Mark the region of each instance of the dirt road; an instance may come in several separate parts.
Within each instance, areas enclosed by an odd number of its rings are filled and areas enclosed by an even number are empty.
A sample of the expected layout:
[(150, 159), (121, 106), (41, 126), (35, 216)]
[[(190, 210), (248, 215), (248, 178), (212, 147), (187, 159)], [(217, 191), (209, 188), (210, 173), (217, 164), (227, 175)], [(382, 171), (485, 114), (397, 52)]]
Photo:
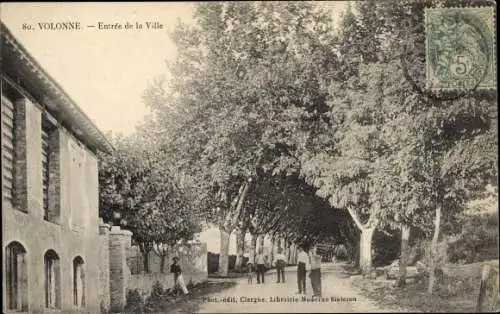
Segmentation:
[(356, 289), (352, 287), (347, 276), (343, 275), (339, 264), (323, 264), (322, 269), (322, 298), (312, 298), (312, 291), (309, 278), (307, 276), (307, 295), (297, 295), (296, 271), (295, 267), (286, 268), (286, 283), (276, 284), (276, 274), (273, 270), (266, 274), (266, 284), (257, 284), (254, 277), (254, 284), (248, 284), (246, 278), (236, 279), (237, 283), (234, 287), (219, 293), (210, 294), (200, 298), (200, 300), (190, 300), (197, 303), (196, 312), (201, 313), (256, 313), (260, 312), (301, 313), (366, 312), (399, 312), (393, 309), (381, 309), (372, 302), (362, 297)]

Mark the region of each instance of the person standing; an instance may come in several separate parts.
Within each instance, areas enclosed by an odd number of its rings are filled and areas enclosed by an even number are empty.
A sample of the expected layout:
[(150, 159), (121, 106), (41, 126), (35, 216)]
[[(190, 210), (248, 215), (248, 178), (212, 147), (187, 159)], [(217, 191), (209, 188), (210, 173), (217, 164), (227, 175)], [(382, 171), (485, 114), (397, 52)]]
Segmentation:
[(170, 271), (174, 276), (174, 285), (179, 286), (182, 290), (186, 296), (189, 292), (186, 286), (182, 275), (182, 271), (180, 265), (178, 264), (179, 260), (179, 258), (177, 257), (173, 257), (173, 263), (171, 264)]
[(306, 294), (306, 273), (309, 266), (309, 257), (302, 246), (301, 245), (298, 249), (297, 262), (297, 278), (298, 290), (298, 294)]
[(310, 274), (311, 284), (313, 291), (313, 296), (317, 297), (321, 297), (321, 261), (322, 257), (317, 252), (317, 247), (313, 247), (310, 252)]
[(263, 250), (264, 249), (260, 248), (256, 257), (257, 273), (257, 283), (260, 284), (260, 283), (264, 284), (264, 276), (266, 269), (266, 256), (263, 252)]
[(284, 269), (286, 265), (286, 258), (284, 254), (283, 255), (282, 250), (283, 249), (279, 248), (274, 260), (273, 263), (275, 265), (277, 272), (277, 283), (285, 283), (285, 276)]
[(253, 274), (255, 270), (254, 271), (254, 267), (252, 263), (248, 263), (247, 268), (248, 266), (247, 271), (247, 273), (248, 283), (251, 284), (253, 283), (253, 278), (254, 274)]

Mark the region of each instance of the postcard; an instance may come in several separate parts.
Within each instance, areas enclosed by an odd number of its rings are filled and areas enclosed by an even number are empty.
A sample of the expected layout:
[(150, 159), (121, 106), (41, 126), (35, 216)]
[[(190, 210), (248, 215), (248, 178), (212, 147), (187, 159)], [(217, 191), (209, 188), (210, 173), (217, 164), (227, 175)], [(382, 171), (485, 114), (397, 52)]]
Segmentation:
[(491, 1), (403, 0), (359, 1), (133, 2), (45, 3), (0, 3), (1, 120), (3, 313), (256, 313), (499, 312), (498, 125), (496, 29), (496, 4)]

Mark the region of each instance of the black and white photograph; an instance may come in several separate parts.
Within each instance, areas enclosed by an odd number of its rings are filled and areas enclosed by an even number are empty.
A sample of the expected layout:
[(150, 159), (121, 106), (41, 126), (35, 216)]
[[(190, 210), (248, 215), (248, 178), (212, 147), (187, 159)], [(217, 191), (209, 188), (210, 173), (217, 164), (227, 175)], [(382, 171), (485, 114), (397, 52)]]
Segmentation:
[(155, 313), (176, 314), (215, 313), (400, 313), (408, 312), (477, 313), (500, 311), (498, 168), (497, 27), (496, 2), (489, 0), (369, 0), (351, 1), (9, 2), (0, 3), (0, 47), (2, 231), (2, 313)]

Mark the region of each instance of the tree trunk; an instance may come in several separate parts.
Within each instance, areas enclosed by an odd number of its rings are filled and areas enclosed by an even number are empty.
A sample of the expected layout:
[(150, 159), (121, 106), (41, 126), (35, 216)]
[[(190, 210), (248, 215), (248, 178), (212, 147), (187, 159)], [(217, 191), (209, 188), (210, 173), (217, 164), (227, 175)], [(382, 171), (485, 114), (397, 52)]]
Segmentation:
[(245, 233), (246, 232), (240, 231), (236, 234), (236, 243), (237, 253), (235, 265), (235, 270), (240, 270), (243, 264), (245, 245)]
[(479, 294), (477, 299), (476, 308), (476, 313), (479, 313), (484, 312), (485, 299), (487, 291), (487, 283), (489, 276), (491, 266), (487, 264), (486, 263), (483, 267), (481, 279), (480, 284)]
[(291, 246), (290, 253), (291, 256), (290, 260), (290, 264), (294, 265), (297, 264), (297, 244), (295, 243), (294, 242)]
[(361, 230), (360, 243), (360, 266), (361, 270), (364, 275), (370, 275), (372, 268), (372, 252), (371, 248), (372, 240), (375, 229), (375, 227), (366, 227)]
[[(242, 184), (237, 197), (233, 202), (235, 202), (236, 208), (228, 213), (224, 220), (224, 222), (219, 228), (221, 235), (220, 247), (219, 262), (219, 269), (218, 271), (221, 276), (227, 276), (229, 271), (229, 261), (228, 257), (230, 237), (231, 232), (235, 229), (242, 210), (244, 201), (248, 192), (251, 180), (249, 178), (249, 182)], [(234, 204), (230, 207), (233, 208)]]
[(440, 229), (441, 211), (441, 207), (437, 205), (436, 210), (436, 214), (434, 224), (434, 232), (432, 241), (431, 246), (431, 261), (429, 269), (429, 273), (428, 294), (432, 294), (434, 289), (436, 278), (437, 247)]
[(150, 273), (149, 262), (149, 254), (153, 247), (153, 244), (148, 242), (144, 242), (138, 244), (140, 252), (141, 252), (143, 259), (143, 271), (146, 273)]
[(149, 264), (149, 251), (147, 251), (143, 253), (143, 267), (144, 271), (146, 274), (150, 273)]
[(160, 258), (160, 272), (164, 274), (164, 270), (166, 258), (169, 250), (169, 246), (166, 245), (168, 244), (162, 243), (154, 243), (152, 247), (152, 252)]
[(284, 239), (283, 246), (283, 252), (285, 255), (285, 259), (287, 263), (288, 264), (289, 264), (290, 256), (290, 247), (289, 243), (285, 240)]
[(359, 266), (361, 269), (363, 275), (370, 275), (372, 268), (372, 240), (374, 232), (378, 223), (378, 220), (374, 218), (377, 212), (372, 213), (366, 224), (362, 224), (359, 218), (354, 209), (348, 206), (347, 209), (357, 228), (360, 232), (359, 245)]
[(164, 273), (164, 269), (166, 257), (166, 255), (164, 254), (160, 256), (160, 272), (163, 273)]
[(271, 264), (274, 259), (275, 248), (276, 240), (274, 236), (271, 239), (271, 244), (269, 257)]
[(255, 264), (255, 260), (257, 245), (257, 235), (255, 234), (251, 234), (251, 238), (250, 249), (249, 263)]
[(401, 242), (401, 250), (399, 262), (399, 277), (397, 281), (396, 286), (401, 288), (405, 287), (406, 281), (407, 271), (408, 257), (409, 253), (408, 251), (409, 247), (408, 246), (408, 242), (410, 234), (410, 226), (404, 224), (401, 228), (402, 235)]
[(258, 250), (263, 250), (264, 248), (264, 243), (265, 235), (263, 234), (259, 236), (259, 246)]
[(296, 244), (294, 248), (294, 264), (297, 264), (298, 258), (298, 245)]
[(224, 229), (223, 228), (219, 228), (220, 232), (220, 248), (219, 257), (218, 270), (218, 274), (222, 276), (226, 276), (228, 275), (229, 267), (229, 262), (228, 255), (229, 251), (230, 233)]
[(248, 183), (246, 183), (240, 187), (240, 191), (239, 195), (237, 199), (236, 207), (232, 213), (232, 214), (229, 219), (225, 222), (225, 227), (228, 229), (234, 230), (238, 223), (238, 220), (241, 214), (243, 208), (243, 204), (248, 193), (251, 179)]

